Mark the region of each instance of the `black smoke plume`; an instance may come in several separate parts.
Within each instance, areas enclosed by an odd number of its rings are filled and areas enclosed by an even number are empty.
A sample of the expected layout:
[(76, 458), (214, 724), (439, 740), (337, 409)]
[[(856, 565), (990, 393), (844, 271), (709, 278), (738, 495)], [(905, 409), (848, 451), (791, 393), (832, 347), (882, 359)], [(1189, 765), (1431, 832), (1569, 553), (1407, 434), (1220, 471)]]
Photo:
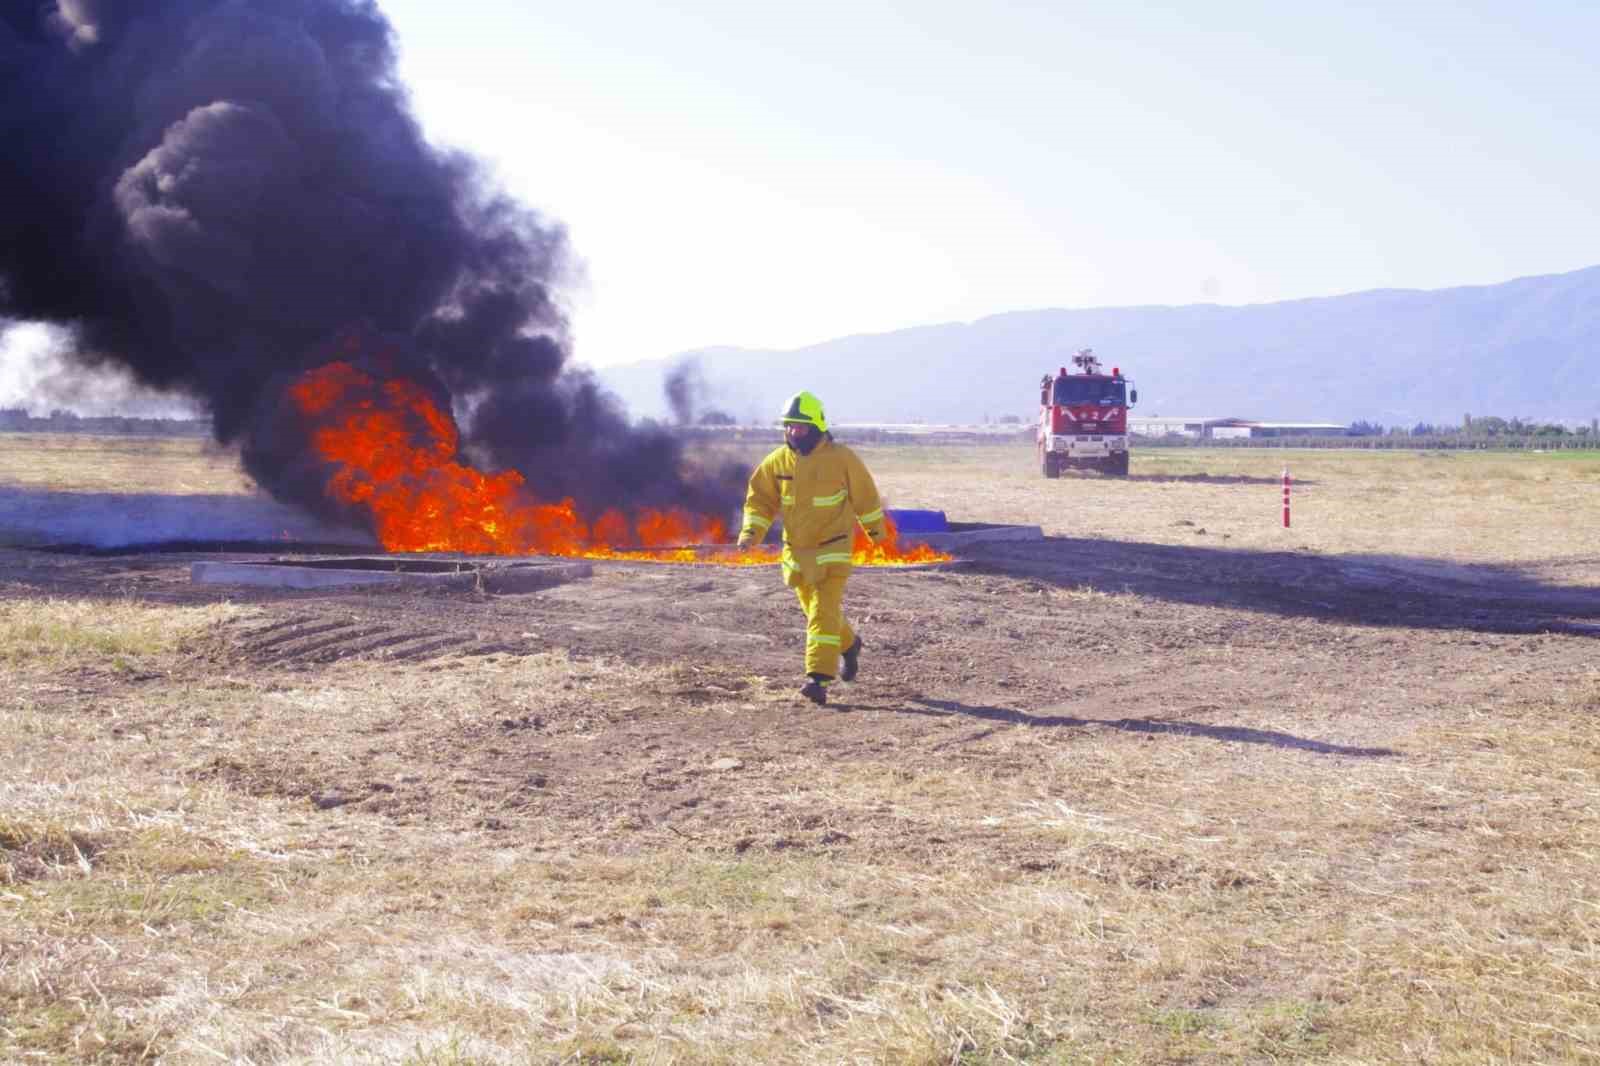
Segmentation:
[(696, 357), (691, 356), (681, 360), (668, 371), (663, 380), (663, 391), (671, 412), (672, 421), (678, 426), (731, 426), (737, 424), (737, 420), (725, 411), (709, 405), (712, 392), (712, 387)]
[(394, 31), (372, 0), (0, 0), (0, 317), (68, 325), (80, 366), (122, 366), (141, 384), (198, 399), (213, 416), (219, 441), (237, 444), (252, 477), (278, 497), (325, 514), (330, 510), (281, 406), (285, 387), (358, 323), (386, 351), (403, 352), (401, 371), (446, 394), (463, 425), (467, 453), (483, 464), (517, 467), (542, 498), (575, 497), (589, 515), (610, 507), (681, 507), (721, 517), (737, 504), (734, 480), (689, 472), (679, 440), (665, 427), (632, 428), (619, 404), (586, 370), (569, 367), (570, 335), (557, 293), (572, 264), (564, 230), (497, 191), (474, 158), (427, 144), (398, 80)]
[(703, 372), (697, 359), (688, 358), (673, 366), (664, 378), (663, 389), (675, 422), (681, 425), (693, 424), (700, 399), (707, 387)]

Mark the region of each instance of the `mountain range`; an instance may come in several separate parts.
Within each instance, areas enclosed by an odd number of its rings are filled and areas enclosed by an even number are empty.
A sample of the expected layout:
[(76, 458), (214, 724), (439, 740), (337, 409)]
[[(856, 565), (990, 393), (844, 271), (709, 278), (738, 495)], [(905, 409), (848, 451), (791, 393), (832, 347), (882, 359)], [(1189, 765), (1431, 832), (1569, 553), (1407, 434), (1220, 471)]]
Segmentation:
[[(715, 409), (746, 423), (771, 421), (785, 397), (803, 388), (819, 394), (835, 422), (973, 423), (1016, 416), (1033, 421), (1039, 379), (1085, 346), (1133, 380), (1141, 395), (1135, 415), (1379, 423), (1406, 426), (1419, 422), (1458, 424), (1465, 414), (1586, 423), (1600, 413), (1600, 265), (1568, 273), (1522, 278), (1498, 284), (1423, 291), (1390, 289), (1245, 306), (1202, 305), (1019, 310), (974, 320), (845, 337), (789, 351), (712, 347), (598, 371), (601, 381), (621, 398), (636, 417), (669, 417), (690, 396), (690, 418)], [(675, 409), (664, 386), (676, 376)]]

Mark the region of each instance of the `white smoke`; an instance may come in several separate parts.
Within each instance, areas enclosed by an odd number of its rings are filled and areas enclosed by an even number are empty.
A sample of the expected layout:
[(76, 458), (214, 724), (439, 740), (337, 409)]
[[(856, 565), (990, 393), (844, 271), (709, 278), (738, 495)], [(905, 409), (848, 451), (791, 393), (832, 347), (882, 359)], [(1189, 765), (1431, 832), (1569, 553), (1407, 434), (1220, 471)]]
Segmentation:
[(100, 41), (100, 28), (91, 9), (93, 5), (84, 0), (58, 0), (58, 11), (49, 18), (53, 29), (65, 39), (70, 49), (78, 51), (92, 46)]
[(0, 409), (23, 409), (35, 417), (45, 417), (55, 410), (69, 411), (85, 417), (116, 416), (155, 418), (198, 418), (202, 413), (197, 405), (188, 399), (159, 392), (138, 385), (126, 370), (113, 366), (87, 369), (67, 359), (76, 339), (70, 330), (36, 323), (0, 324)]

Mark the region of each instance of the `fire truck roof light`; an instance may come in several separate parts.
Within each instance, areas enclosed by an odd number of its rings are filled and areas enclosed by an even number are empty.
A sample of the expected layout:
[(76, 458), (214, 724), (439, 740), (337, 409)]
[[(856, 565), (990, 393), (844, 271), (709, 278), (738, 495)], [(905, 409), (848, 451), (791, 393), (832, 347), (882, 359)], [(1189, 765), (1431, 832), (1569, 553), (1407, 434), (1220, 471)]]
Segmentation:
[(1116, 367), (1113, 367), (1112, 372), (1112, 377), (1120, 377), (1120, 368)]

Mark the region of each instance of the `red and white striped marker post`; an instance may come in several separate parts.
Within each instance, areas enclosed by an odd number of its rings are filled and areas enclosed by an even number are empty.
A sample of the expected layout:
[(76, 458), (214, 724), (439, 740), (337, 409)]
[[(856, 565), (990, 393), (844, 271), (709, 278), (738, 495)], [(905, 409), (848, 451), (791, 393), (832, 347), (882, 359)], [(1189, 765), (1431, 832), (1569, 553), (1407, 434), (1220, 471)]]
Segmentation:
[(1282, 476), (1282, 523), (1284, 528), (1289, 528), (1291, 523), (1290, 514), (1291, 481), (1289, 471), (1285, 465)]

